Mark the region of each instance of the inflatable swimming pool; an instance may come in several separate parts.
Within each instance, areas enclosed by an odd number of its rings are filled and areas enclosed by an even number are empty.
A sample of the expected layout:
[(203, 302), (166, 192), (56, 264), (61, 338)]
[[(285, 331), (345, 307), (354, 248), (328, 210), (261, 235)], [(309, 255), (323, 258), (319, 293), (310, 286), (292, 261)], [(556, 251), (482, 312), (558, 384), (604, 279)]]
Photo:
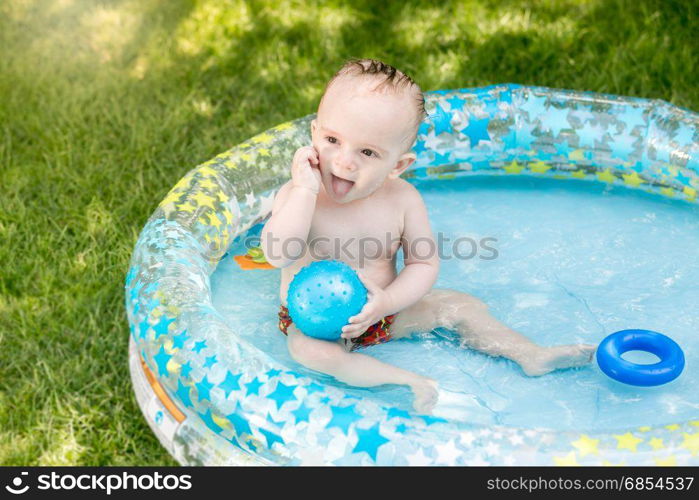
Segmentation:
[[(126, 279), (126, 308), (130, 325), (130, 367), (135, 393), (147, 421), (167, 450), (182, 464), (326, 464), (331, 465), (504, 464), (508, 465), (699, 464), (699, 424), (696, 401), (686, 402), (695, 416), (640, 425), (619, 423), (593, 429), (584, 422), (567, 429), (518, 423), (516, 412), (511, 422), (450, 419), (414, 414), (408, 407), (371, 397), (313, 374), (262, 349), (254, 337), (280, 336), (261, 322), (235, 326), (213, 303), (211, 277), (232, 245), (269, 216), (276, 191), (289, 177), (289, 165), (295, 149), (310, 142), (310, 115), (275, 127), (196, 167), (175, 185), (148, 221), (137, 242)], [(433, 181), (444, 185), (475, 177), (491, 179), (526, 176), (588, 180), (607, 186), (619, 185), (694, 204), (699, 186), (699, 115), (661, 101), (506, 84), (482, 88), (434, 91), (425, 94), (428, 117), (420, 128), (415, 147), (417, 161), (405, 177), (414, 182)], [(254, 284), (260, 278), (256, 270), (237, 278), (249, 304), (234, 310), (234, 315), (257, 302), (274, 303), (276, 290), (256, 298)], [(265, 268), (252, 253), (237, 260), (239, 267)], [(695, 341), (684, 347), (689, 369), (696, 354)], [(556, 375), (548, 375), (535, 383), (555, 385)], [(276, 307), (268, 311), (275, 330)]]

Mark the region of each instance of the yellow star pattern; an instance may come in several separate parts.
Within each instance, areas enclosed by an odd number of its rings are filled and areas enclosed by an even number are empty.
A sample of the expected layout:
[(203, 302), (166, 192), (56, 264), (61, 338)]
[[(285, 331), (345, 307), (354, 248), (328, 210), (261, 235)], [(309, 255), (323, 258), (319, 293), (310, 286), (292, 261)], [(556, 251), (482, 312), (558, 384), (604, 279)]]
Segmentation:
[(210, 177), (208, 177), (201, 181), (200, 180), (199, 186), (203, 188), (211, 190), (215, 190), (218, 187), (217, 184), (212, 181)]
[(639, 186), (641, 184), (645, 183), (645, 182), (642, 178), (638, 176), (638, 173), (634, 171), (630, 174), (623, 174), (622, 176), (626, 184), (635, 187)]
[(560, 466), (577, 466), (581, 465), (577, 461), (575, 451), (572, 451), (563, 457), (558, 457), (554, 456), (553, 458), (555, 465)]
[(223, 163), (226, 168), (233, 169), (237, 169), (237, 165), (232, 159), (228, 158)]
[(522, 171), (524, 167), (521, 165), (515, 160), (513, 160), (510, 164), (504, 167), (504, 170), (509, 174), (518, 174)]
[(651, 430), (651, 427), (649, 426), (643, 426), (638, 428), (638, 431), (643, 432), (647, 432)]
[(580, 452), (582, 457), (586, 456), (588, 454), (593, 454), (597, 455), (599, 453), (598, 448), (599, 439), (592, 439), (586, 435), (581, 435), (579, 440), (575, 441), (571, 443)]
[(177, 210), (190, 213), (195, 211), (197, 207), (194, 205), (188, 200), (187, 199), (184, 203), (180, 204), (175, 207), (176, 209)]
[(699, 451), (699, 432), (693, 434), (683, 433), (684, 439), (683, 443), (680, 446), (689, 450), (694, 457)]
[(195, 172), (200, 173), (202, 177), (211, 176), (216, 176), (219, 174), (214, 169), (207, 165), (205, 165), (201, 167)]
[(655, 458), (655, 462), (657, 466), (676, 466), (677, 462), (675, 456), (670, 456), (663, 459), (657, 458)]
[(266, 148), (259, 148), (258, 150), (258, 154), (261, 156), (265, 156), (269, 157), (270, 155), (270, 150)]
[(207, 166), (215, 164), (221, 157), (225, 155), (225, 153), (221, 154), (220, 154), (213, 158), (207, 161), (200, 165), (201, 166)]
[(603, 460), (602, 465), (605, 466), (623, 466), (627, 465), (623, 462), (617, 464), (610, 462), (606, 460)]
[(695, 200), (697, 196), (697, 190), (693, 188), (688, 187), (684, 187), (683, 192), (687, 197), (690, 200)]
[(228, 210), (227, 210), (222, 211), (222, 212), (227, 222), (227, 224), (232, 225), (234, 221), (233, 213), (232, 212)]
[(177, 202), (182, 195), (183, 193), (184, 192), (173, 189), (167, 195), (162, 201), (159, 206), (164, 206), (173, 203)]
[(675, 192), (672, 188), (668, 187), (664, 187), (660, 189), (660, 193), (665, 196), (670, 197), (674, 197), (675, 193)]
[(679, 424), (668, 424), (670, 425), (666, 425), (665, 428), (671, 431), (674, 431), (679, 430), (680, 426)]
[(251, 155), (247, 153), (244, 153), (240, 155), (241, 159), (248, 162), (252, 159), (252, 155)]
[(571, 173), (571, 176), (575, 178), (582, 179), (584, 179), (586, 175), (585, 171), (582, 168)]
[(218, 191), (216, 194), (216, 195), (218, 199), (221, 203), (225, 203), (229, 201), (230, 198), (222, 191)]
[(222, 417), (219, 417), (216, 413), (212, 412), (211, 411), (211, 416), (213, 421), (220, 427), (225, 429), (226, 428), (231, 428), (231, 426), (230, 422), (226, 419)]
[(214, 199), (208, 195), (202, 192), (197, 192), (192, 198), (200, 208), (205, 206), (209, 207), (213, 210), (217, 209), (214, 204)]
[(252, 138), (252, 141), (256, 143), (266, 144), (272, 141), (274, 137), (273, 136), (266, 133), (263, 133), (259, 135)]
[(222, 247), (223, 246), (228, 246), (230, 242), (232, 234), (227, 230), (224, 230), (221, 234)]
[(584, 156), (584, 152), (582, 149), (578, 149), (574, 151), (572, 151), (569, 155), (569, 159), (578, 161), (583, 160)]
[(218, 216), (214, 213), (209, 214), (210, 224), (211, 225), (217, 228), (217, 229), (221, 227), (222, 224)]
[(291, 128), (292, 126), (291, 122), (285, 122), (273, 128), (273, 130), (283, 131), (284, 130)]
[(691, 421), (690, 424), (691, 425), (697, 427), (699, 427), (699, 420), (695, 421)]
[(613, 183), (614, 182), (616, 178), (609, 169), (607, 169), (603, 172), (597, 172), (596, 175), (598, 179), (598, 180), (609, 183)]
[(181, 308), (175, 305), (169, 304), (165, 309), (169, 314), (171, 316), (178, 316), (181, 312)]
[(173, 187), (173, 191), (175, 190), (179, 190), (184, 191), (185, 188), (189, 187), (194, 177), (190, 175), (186, 175), (186, 176), (179, 180), (177, 184)]
[(636, 452), (637, 445), (644, 440), (637, 438), (629, 432), (623, 435), (614, 435), (618, 442), (617, 449), (627, 449), (631, 451)]
[(550, 170), (551, 167), (540, 160), (530, 165), (529, 167), (532, 172), (538, 173), (542, 173), (542, 174), (549, 170)]
[(664, 448), (664, 444), (662, 439), (656, 438), (652, 438), (649, 442), (648, 444), (655, 450), (661, 449)]

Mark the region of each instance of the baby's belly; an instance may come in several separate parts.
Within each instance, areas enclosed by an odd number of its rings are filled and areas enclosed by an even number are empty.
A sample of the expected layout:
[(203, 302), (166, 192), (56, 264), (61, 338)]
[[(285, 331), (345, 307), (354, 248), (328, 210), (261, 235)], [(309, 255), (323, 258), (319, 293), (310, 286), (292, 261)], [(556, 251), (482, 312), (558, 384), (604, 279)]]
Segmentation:
[[(383, 288), (386, 288), (397, 276), (395, 263), (395, 259), (389, 260), (372, 261), (360, 267), (358, 263), (347, 263), (356, 271), (361, 271), (363, 274)], [(281, 304), (286, 306), (287, 302), (286, 299), (289, 285), (297, 272), (308, 264), (318, 260), (312, 258), (309, 254), (296, 261), (291, 265), (281, 270), (280, 299)]]

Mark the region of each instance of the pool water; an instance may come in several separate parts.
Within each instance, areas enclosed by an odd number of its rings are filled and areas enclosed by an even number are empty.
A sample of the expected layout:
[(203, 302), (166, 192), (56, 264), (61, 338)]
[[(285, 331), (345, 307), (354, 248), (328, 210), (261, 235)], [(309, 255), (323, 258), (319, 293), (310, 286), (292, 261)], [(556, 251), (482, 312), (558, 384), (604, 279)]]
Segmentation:
[[(606, 335), (629, 327), (656, 330), (673, 338), (684, 349), (686, 364), (683, 374), (671, 383), (659, 387), (641, 388), (624, 385), (605, 376), (594, 363), (586, 368), (557, 371), (541, 377), (526, 377), (516, 363), (460, 347), (457, 334), (441, 329), (362, 350), (368, 355), (437, 379), (445, 389), (469, 395), (461, 419), (471, 422), (530, 428), (600, 431), (675, 423), (695, 419), (699, 414), (699, 372), (696, 361), (699, 351), (699, 206), (635, 190), (593, 182), (544, 178), (474, 175), (446, 181), (415, 181), (425, 200), (435, 236), (442, 235), (442, 261), (437, 287), (457, 289), (480, 297), (498, 319), (543, 345), (578, 343), (598, 344)], [(240, 270), (231, 255), (245, 254), (244, 238), (238, 238), (211, 277), (214, 306), (239, 334), (287, 366), (339, 386), (332, 378), (306, 370), (289, 357), (283, 336), (277, 329), (279, 270)], [(344, 387), (350, 394), (411, 409), (411, 394), (406, 388), (391, 386), (363, 389)], [(655, 362), (653, 355), (630, 353), (625, 358), (642, 363)], [(455, 239), (461, 240), (454, 253)]]

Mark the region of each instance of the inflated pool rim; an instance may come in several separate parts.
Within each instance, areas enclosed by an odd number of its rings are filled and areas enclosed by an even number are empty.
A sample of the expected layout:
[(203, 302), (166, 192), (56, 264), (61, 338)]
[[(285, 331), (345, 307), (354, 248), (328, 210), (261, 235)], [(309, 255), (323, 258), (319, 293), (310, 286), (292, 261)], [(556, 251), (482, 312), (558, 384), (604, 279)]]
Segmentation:
[[(164, 446), (181, 464), (351, 464), (409, 465), (419, 458), (428, 463), (439, 463), (435, 446), (450, 445), (449, 464), (537, 465), (596, 464), (697, 464), (699, 421), (607, 431), (566, 431), (490, 426), (447, 421), (348, 396), (341, 387), (325, 384), (274, 360), (231, 329), (212, 305), (209, 277), (235, 237), (268, 217), (275, 192), (289, 179), (289, 165), (295, 149), (310, 143), (310, 124), (312, 114), (265, 131), (190, 171), (176, 184), (149, 219), (136, 244), (126, 279), (126, 308), (130, 326), (130, 369), (138, 402), (148, 422)], [(428, 118), (422, 123), (414, 149), (418, 158), (404, 178), (446, 179), (476, 173), (586, 179), (642, 189), (664, 196), (695, 202), (699, 180), (699, 147), (696, 141), (699, 115), (663, 101), (509, 84), (425, 93)], [(613, 137), (620, 146), (608, 147)]]

